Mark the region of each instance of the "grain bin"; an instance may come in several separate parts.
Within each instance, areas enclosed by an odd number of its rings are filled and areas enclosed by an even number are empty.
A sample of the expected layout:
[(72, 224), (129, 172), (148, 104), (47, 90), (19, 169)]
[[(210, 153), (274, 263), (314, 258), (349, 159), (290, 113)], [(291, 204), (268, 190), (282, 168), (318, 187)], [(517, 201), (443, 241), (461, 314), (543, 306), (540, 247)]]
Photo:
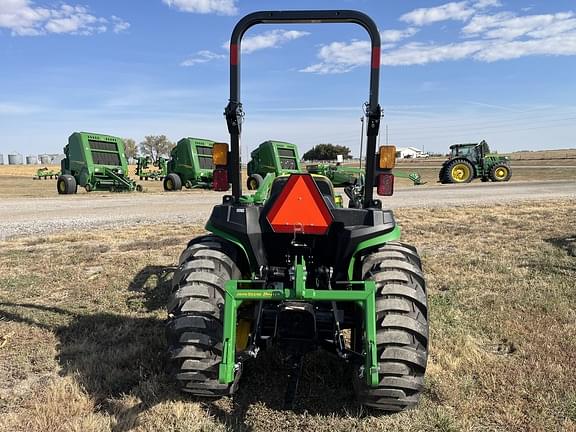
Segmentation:
[(26, 155), (26, 164), (29, 165), (35, 165), (39, 162), (38, 161), (37, 157), (32, 155), (28, 155), (27, 157)]
[(23, 163), (23, 156), (20, 154), (9, 154), (8, 157), (8, 163), (11, 165), (22, 165)]
[(3, 165), (4, 163), (4, 158), (3, 154), (0, 154), (0, 165)]
[(52, 161), (52, 159), (49, 155), (45, 155), (45, 154), (39, 156), (40, 163), (43, 165), (50, 165)]

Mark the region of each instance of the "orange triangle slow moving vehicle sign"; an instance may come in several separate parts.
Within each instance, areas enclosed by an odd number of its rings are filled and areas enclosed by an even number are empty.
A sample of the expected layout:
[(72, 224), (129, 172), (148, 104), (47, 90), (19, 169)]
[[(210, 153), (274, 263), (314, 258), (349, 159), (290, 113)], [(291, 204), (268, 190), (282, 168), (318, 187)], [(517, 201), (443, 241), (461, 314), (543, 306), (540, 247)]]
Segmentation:
[(292, 174), (285, 185), (280, 194), (268, 213), (267, 218), (274, 232), (279, 233), (298, 233), (322, 235), (326, 233), (333, 219), (332, 215), (311, 175), (307, 174)]

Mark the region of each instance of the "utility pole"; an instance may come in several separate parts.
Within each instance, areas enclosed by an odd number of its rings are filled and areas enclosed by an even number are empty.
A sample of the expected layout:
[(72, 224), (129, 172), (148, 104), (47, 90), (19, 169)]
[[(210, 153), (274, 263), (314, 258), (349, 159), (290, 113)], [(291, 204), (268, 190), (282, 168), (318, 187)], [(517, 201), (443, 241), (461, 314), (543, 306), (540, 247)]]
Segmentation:
[(361, 123), (361, 135), (360, 150), (359, 167), (361, 170), (362, 166), (362, 157), (363, 147), (364, 121), (364, 117), (363, 115), (360, 119)]

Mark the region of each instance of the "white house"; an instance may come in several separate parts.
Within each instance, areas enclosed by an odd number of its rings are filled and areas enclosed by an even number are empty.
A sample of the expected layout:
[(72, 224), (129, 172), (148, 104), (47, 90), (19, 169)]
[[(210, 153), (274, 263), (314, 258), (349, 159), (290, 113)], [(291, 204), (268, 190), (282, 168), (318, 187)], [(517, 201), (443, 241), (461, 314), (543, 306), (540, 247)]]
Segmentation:
[(426, 154), (420, 149), (413, 147), (407, 147), (403, 148), (397, 148), (396, 157), (399, 158), (416, 158), (427, 157), (428, 155)]

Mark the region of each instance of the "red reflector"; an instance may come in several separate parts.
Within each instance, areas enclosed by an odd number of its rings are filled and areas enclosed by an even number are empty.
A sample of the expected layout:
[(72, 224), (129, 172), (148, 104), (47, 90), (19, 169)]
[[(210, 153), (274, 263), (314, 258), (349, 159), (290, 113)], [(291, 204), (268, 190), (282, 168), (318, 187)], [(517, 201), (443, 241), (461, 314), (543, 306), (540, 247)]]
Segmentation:
[(227, 169), (223, 168), (218, 168), (213, 171), (213, 190), (218, 191), (225, 191), (229, 190), (229, 186)]
[(380, 61), (381, 51), (379, 47), (374, 47), (372, 51), (372, 63), (371, 67), (374, 69), (376, 68), (380, 68)]
[(231, 44), (230, 47), (230, 61), (231, 65), (237, 65), (238, 63), (238, 45), (236, 44)]
[(274, 232), (279, 233), (295, 233), (314, 234), (321, 235), (326, 233), (333, 219), (332, 215), (311, 175), (307, 174), (292, 174), (285, 185), (280, 194), (268, 213), (267, 218)]
[(390, 173), (383, 173), (378, 175), (377, 182), (377, 194), (381, 196), (389, 196), (393, 195), (394, 183), (394, 175)]

